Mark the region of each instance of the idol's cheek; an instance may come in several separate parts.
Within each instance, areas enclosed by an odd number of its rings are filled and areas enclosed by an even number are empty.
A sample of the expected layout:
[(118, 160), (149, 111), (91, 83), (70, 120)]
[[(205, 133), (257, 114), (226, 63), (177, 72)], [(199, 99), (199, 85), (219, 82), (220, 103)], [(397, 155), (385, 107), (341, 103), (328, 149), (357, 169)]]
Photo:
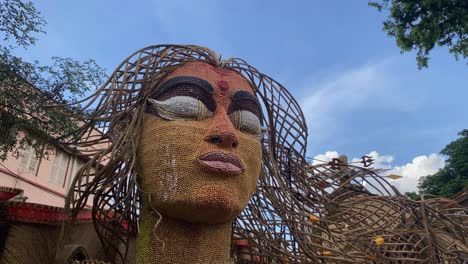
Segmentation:
[(238, 132), (239, 144), (238, 155), (242, 160), (245, 165), (245, 169), (241, 177), (245, 177), (245, 188), (243, 188), (244, 192), (250, 197), (256, 189), (257, 185), (258, 179), (261, 173), (262, 155), (262, 145), (260, 141), (252, 136), (242, 132)]

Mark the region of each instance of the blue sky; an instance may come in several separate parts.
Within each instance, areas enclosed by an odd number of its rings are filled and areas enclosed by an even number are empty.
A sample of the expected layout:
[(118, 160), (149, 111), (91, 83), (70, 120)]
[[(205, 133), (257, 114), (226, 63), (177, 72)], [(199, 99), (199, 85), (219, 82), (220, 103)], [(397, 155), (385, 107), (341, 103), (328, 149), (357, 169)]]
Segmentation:
[(299, 101), (307, 118), (309, 130), (308, 156), (326, 159), (342, 153), (355, 158), (371, 152), (378, 158), (378, 166), (389, 168), (411, 179), (396, 185), (410, 185), (405, 190), (414, 189), (418, 177), (435, 171), (442, 166), (444, 158), (437, 154), (444, 146), (457, 137), (456, 133), (468, 127), (468, 69), (465, 61), (456, 61), (446, 48), (437, 48), (432, 52), (429, 69), (417, 70), (414, 53), (400, 54), (400, 50), (381, 28), (385, 15), (366, 5), (368, 1), (217, 1), (213, 0), (199, 1), (168, 0), (164, 1), (36, 1), (36, 5), (47, 21), (46, 35), (40, 35), (38, 44), (25, 52), (26, 57), (46, 62), (52, 55), (82, 59), (93, 58), (111, 73), (120, 62), (136, 50), (149, 45), (167, 43), (205, 45), (226, 57), (240, 57), (286, 86)]

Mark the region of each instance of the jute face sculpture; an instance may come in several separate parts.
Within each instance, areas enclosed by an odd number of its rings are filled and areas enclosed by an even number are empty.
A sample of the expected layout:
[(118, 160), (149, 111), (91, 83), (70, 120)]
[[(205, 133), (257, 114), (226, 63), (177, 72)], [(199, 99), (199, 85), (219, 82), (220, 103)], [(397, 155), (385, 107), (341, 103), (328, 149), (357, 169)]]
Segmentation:
[[(140, 233), (138, 259), (142, 263), (172, 263), (176, 261), (183, 262), (184, 256), (190, 256), (191, 261), (202, 263), (219, 262), (226, 262), (230, 259), (231, 221), (244, 209), (255, 189), (260, 172), (262, 152), (260, 140), (261, 136), (261, 113), (260, 106), (248, 81), (236, 72), (226, 70), (201, 62), (191, 62), (179, 67), (166, 77), (149, 98), (145, 111), (139, 151), (139, 159), (143, 213), (159, 213), (162, 217), (160, 226), (156, 226), (157, 218), (143, 218), (143, 229)], [(161, 234), (156, 237), (144, 238), (153, 227)]]
[[(189, 254), (192, 263), (221, 262), (231, 259), (232, 222), (245, 207), (256, 190), (259, 177), (271, 169), (275, 174), (283, 162), (272, 164), (273, 156), (282, 157), (293, 154), (299, 157), (304, 154), (306, 131), (301, 112), (296, 102), (282, 86), (239, 59), (222, 60), (209, 49), (194, 46), (161, 45), (143, 49), (128, 58), (114, 73), (107, 83), (93, 96), (82, 101), (97, 104), (96, 110), (82, 128), (78, 145), (91, 159), (78, 173), (68, 203), (72, 209), (72, 216), (84, 206), (86, 199), (93, 196), (94, 221), (101, 239), (110, 251), (115, 251), (123, 260), (127, 259), (129, 238), (137, 233), (137, 258), (139, 262), (187, 262), (182, 256)], [(96, 127), (101, 131), (105, 131), (103, 135), (92, 135), (89, 130)], [(272, 122), (278, 124), (288, 122), (286, 126), (275, 128)], [(90, 149), (85, 147), (93, 144), (101, 147)], [(284, 109), (278, 105), (283, 104), (289, 108)], [(115, 238), (120, 239), (120, 243), (115, 243)], [(125, 244), (124, 251), (119, 244)]]
[[(94, 108), (93, 112), (85, 117), (78, 135), (69, 144), (90, 159), (77, 173), (65, 205), (73, 220), (92, 198), (94, 225), (110, 261), (145, 263), (222, 263), (232, 260), (271, 263), (413, 263), (458, 260), (467, 249), (468, 223), (466, 209), (450, 205), (439, 208), (436, 200), (418, 202), (407, 199), (371, 169), (358, 167), (339, 159), (317, 166), (310, 166), (305, 157), (307, 133), (304, 117), (297, 102), (283, 86), (240, 59), (223, 60), (210, 50), (200, 46), (158, 45), (139, 50), (125, 60), (114, 72), (108, 81), (93, 95), (80, 101), (82, 109)], [(136, 257), (130, 248), (136, 236)], [(363, 156), (363, 165), (368, 168), (369, 160)], [(243, 240), (242, 247), (236, 247), (235, 241)]]
[(261, 111), (260, 106), (248, 81), (236, 72), (220, 69), (202, 62), (190, 62), (180, 67), (163, 79), (162, 83), (150, 97), (144, 115), (139, 156), (141, 184), (140, 189), (146, 193), (150, 193), (152, 206), (164, 216), (195, 223), (217, 224), (230, 222), (244, 209), (255, 189), (260, 172), (262, 152), (260, 140), (261, 136)]

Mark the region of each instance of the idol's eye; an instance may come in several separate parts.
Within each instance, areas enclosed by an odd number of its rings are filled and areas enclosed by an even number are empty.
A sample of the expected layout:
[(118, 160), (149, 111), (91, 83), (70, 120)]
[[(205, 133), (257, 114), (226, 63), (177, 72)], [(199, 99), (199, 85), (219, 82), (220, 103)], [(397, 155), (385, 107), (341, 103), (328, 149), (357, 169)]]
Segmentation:
[(209, 111), (203, 102), (193, 97), (187, 96), (175, 96), (168, 99), (161, 101), (149, 98), (148, 101), (160, 117), (167, 120), (199, 120), (207, 118), (213, 116), (213, 112)]
[(155, 89), (155, 91), (148, 100), (148, 104), (145, 111), (147, 113), (157, 115), (166, 120), (200, 120), (212, 116), (216, 108), (216, 104), (212, 96), (214, 90), (210, 83), (202, 79), (191, 76), (178, 76), (168, 80)]
[(242, 90), (233, 94), (231, 103), (228, 109), (229, 117), (235, 128), (239, 130), (252, 135), (257, 138), (261, 138), (266, 130), (262, 128), (261, 123), (261, 114), (260, 105), (256, 97), (252, 94), (248, 92)]
[(235, 128), (239, 130), (255, 136), (259, 136), (259, 137), (263, 136), (263, 132), (261, 124), (259, 118), (253, 113), (247, 110), (238, 110), (229, 114), (229, 117)]

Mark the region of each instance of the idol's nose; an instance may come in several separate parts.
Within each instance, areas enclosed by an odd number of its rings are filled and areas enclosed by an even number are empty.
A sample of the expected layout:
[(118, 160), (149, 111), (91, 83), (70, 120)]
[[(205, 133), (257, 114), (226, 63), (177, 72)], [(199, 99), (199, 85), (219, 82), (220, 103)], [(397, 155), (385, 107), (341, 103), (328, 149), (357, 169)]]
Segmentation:
[(207, 138), (207, 141), (213, 144), (219, 145), (220, 147), (225, 148), (237, 148), (238, 144), (238, 141), (237, 136), (229, 133), (221, 133), (223, 134), (218, 134), (212, 135)]
[(205, 139), (209, 143), (217, 145), (221, 148), (228, 149), (233, 149), (238, 147), (239, 143), (237, 136), (236, 131), (232, 123), (224, 110), (220, 110), (220, 111), (216, 113), (208, 129)]

